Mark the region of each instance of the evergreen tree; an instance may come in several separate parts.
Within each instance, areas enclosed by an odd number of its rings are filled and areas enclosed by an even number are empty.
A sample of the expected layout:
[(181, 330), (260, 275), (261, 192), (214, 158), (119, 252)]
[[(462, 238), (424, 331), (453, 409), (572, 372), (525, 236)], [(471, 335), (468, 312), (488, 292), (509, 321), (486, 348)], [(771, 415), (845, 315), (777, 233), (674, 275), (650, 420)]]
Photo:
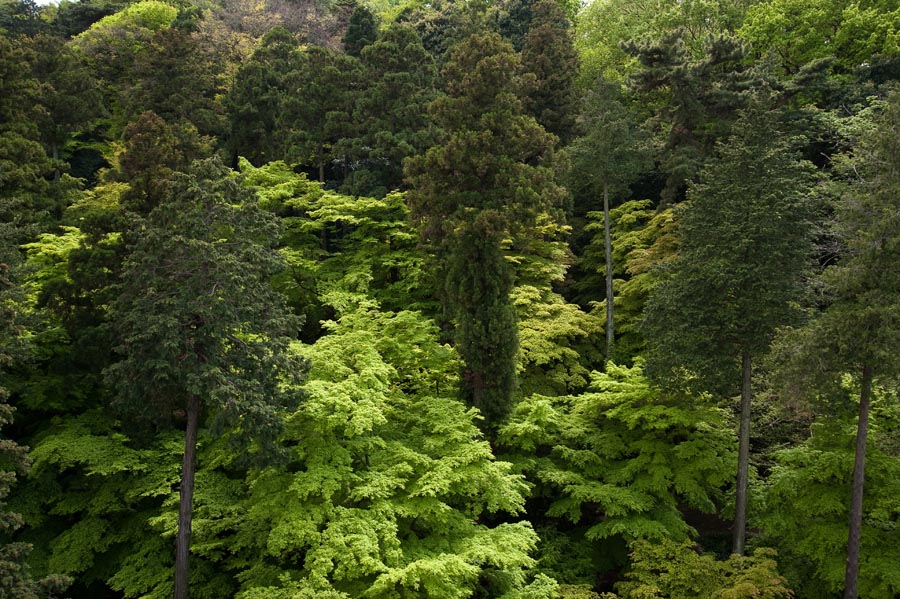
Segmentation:
[(536, 77), (535, 85), (528, 95), (526, 103), (528, 108), (546, 130), (560, 138), (562, 144), (569, 141), (575, 123), (577, 95), (574, 83), (578, 73), (578, 59), (574, 46), (571, 25), (557, 0), (541, 0), (532, 7), (533, 16), (521, 50), (523, 69)]
[(282, 27), (272, 28), (262, 39), (260, 45), (249, 59), (241, 65), (236, 74), (234, 84), (226, 100), (227, 111), (230, 124), (227, 146), (236, 162), (238, 157), (244, 157), (257, 166), (269, 162), (286, 158), (287, 142), (277, 120), (287, 93), (287, 84), (284, 77), (296, 67), (297, 44), (292, 34)]
[(464, 363), (461, 388), (463, 398), (483, 411), (489, 430), (499, 424), (511, 410), (515, 376), (516, 335), (515, 321), (509, 296), (512, 280), (503, 252), (504, 239), (523, 235), (541, 213), (561, 204), (561, 191), (553, 182), (553, 174), (547, 166), (555, 140), (533, 118), (525, 114), (520, 97), (523, 87), (519, 58), (508, 43), (495, 34), (473, 36), (455, 48), (443, 72), (448, 94), (432, 103), (432, 114), (445, 133), (443, 142), (407, 162), (407, 178), (412, 188), (411, 207), (414, 218), (420, 223), (424, 238), (438, 253), (442, 296), (447, 311), (456, 322), (456, 344)]
[(755, 73), (745, 60), (747, 48), (739, 39), (727, 35), (711, 36), (705, 40), (701, 54), (695, 55), (687, 44), (683, 29), (668, 32), (659, 39), (640, 43), (630, 42), (624, 47), (640, 62), (640, 68), (632, 75), (631, 84), (652, 113), (646, 124), (661, 137), (660, 167), (667, 179), (661, 193), (662, 204), (674, 203), (683, 199), (687, 188), (712, 152), (716, 143), (726, 137), (740, 109), (748, 107), (748, 92), (758, 81)]
[[(434, 143), (436, 135), (428, 120), (427, 107), (436, 94), (435, 84), (437, 74), (433, 59), (425, 50), (417, 33), (408, 25), (392, 24), (386, 28), (377, 41), (361, 50), (361, 62), (365, 75), (365, 86), (355, 97), (354, 120), (360, 130), (352, 142), (354, 157), (364, 160), (364, 168), (384, 191), (398, 188), (402, 183), (403, 159), (419, 154)], [(354, 173), (358, 179), (363, 173)]]
[(844, 599), (856, 599), (858, 595), (868, 423), (873, 387), (880, 381), (896, 381), (900, 351), (900, 277), (896, 266), (900, 257), (900, 228), (896, 217), (900, 196), (900, 93), (893, 92), (872, 127), (864, 128), (852, 155), (845, 162), (850, 181), (837, 207), (837, 229), (843, 248), (837, 264), (828, 268), (823, 275), (829, 304), (826, 310), (805, 329), (801, 329), (789, 342), (792, 379), (806, 383), (800, 388), (834, 394), (848, 373), (858, 382), (858, 416), (849, 515), (849, 535), (844, 584)]
[(375, 16), (366, 6), (361, 5), (354, 8), (348, 26), (347, 31), (342, 40), (345, 52), (350, 55), (355, 57), (359, 57), (363, 49), (367, 46), (375, 42), (378, 35), (378, 28)]
[(779, 134), (775, 115), (758, 108), (744, 114), (735, 127), (735, 135), (717, 147), (717, 157), (701, 173), (699, 182), (691, 188), (687, 205), (679, 214), (679, 254), (669, 273), (670, 278), (654, 289), (648, 301), (644, 331), (650, 347), (647, 368), (658, 381), (683, 380), (686, 371), (696, 376), (698, 387), (728, 396), (741, 389), (741, 420), (733, 552), (741, 555), (744, 549), (749, 468), (749, 432), (753, 359), (766, 353), (776, 329), (790, 322), (795, 304), (800, 297), (812, 252), (812, 178), (810, 165), (794, 158), (788, 142)]
[(606, 296), (606, 357), (611, 360), (615, 334), (614, 311), (612, 224), (610, 215), (611, 197), (623, 194), (642, 171), (650, 166), (649, 142), (638, 128), (631, 113), (623, 103), (617, 84), (601, 80), (586, 94), (579, 123), (582, 129), (582, 136), (575, 140), (568, 151), (571, 161), (570, 188), (580, 196), (587, 195), (592, 205), (602, 198), (604, 262)]
[(280, 421), (278, 411), (292, 399), (284, 384), (299, 378), (303, 366), (287, 351), (287, 344), (296, 333), (297, 322), (284, 312), (283, 299), (270, 288), (269, 279), (280, 266), (278, 257), (266, 247), (279, 237), (277, 223), (256, 206), (252, 193), (241, 189), (234, 177), (215, 160), (196, 162), (188, 174), (177, 175), (171, 199), (154, 209), (133, 248), (124, 273), (121, 292), (111, 309), (111, 320), (118, 334), (120, 361), (108, 369), (108, 378), (118, 392), (118, 405), (127, 412), (157, 421), (170, 421), (180, 413), (186, 416), (175, 577), (175, 598), (186, 598), (197, 435), (202, 417), (214, 432), (231, 425), (233, 437), (251, 452), (273, 447)]
[(343, 178), (349, 174), (349, 164), (344, 152), (347, 141), (354, 133), (352, 125), (353, 93), (358, 89), (358, 59), (323, 47), (311, 46), (300, 52), (296, 68), (285, 77), (287, 94), (281, 106), (281, 113), (277, 122), (284, 129), (287, 143), (287, 157), (293, 162), (310, 167), (317, 171), (319, 182), (325, 182), (327, 166), (334, 161), (343, 160), (344, 169)]

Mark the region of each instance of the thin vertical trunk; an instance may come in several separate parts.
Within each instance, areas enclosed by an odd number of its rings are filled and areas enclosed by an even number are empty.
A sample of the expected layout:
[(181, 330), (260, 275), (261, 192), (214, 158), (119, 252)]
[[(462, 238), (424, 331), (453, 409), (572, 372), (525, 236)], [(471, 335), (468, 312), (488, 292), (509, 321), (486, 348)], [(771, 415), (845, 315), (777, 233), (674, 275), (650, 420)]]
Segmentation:
[(732, 554), (743, 555), (745, 547), (747, 512), (749, 472), (750, 426), (752, 390), (752, 364), (750, 354), (746, 350), (742, 354), (742, 381), (738, 465), (734, 530)]
[(612, 250), (611, 241), (611, 229), (608, 192), (608, 184), (604, 183), (603, 192), (604, 222), (605, 248), (606, 286), (606, 333), (607, 345), (606, 358), (610, 360), (612, 348), (614, 341), (614, 301), (613, 278)]
[(854, 467), (852, 483), (847, 556), (844, 591), (843, 599), (857, 599), (861, 537), (865, 463), (868, 425), (868, 419), (872, 381), (872, 371), (867, 365), (862, 371), (859, 412)]
[(320, 182), (324, 183), (325, 181), (325, 165), (324, 161), (320, 161), (319, 164), (319, 172), (318, 177)]
[(58, 165), (59, 155), (59, 148), (57, 143), (54, 140), (51, 144), (51, 149), (52, 157), (54, 164), (54, 182), (58, 183), (61, 177), (61, 173), (60, 169)]
[(175, 570), (174, 599), (188, 599), (188, 567), (192, 520), (192, 503), (196, 462), (196, 455), (200, 402), (198, 396), (191, 396), (187, 408), (187, 425), (185, 435), (185, 446), (183, 460), (182, 479), (180, 489), (180, 497)]

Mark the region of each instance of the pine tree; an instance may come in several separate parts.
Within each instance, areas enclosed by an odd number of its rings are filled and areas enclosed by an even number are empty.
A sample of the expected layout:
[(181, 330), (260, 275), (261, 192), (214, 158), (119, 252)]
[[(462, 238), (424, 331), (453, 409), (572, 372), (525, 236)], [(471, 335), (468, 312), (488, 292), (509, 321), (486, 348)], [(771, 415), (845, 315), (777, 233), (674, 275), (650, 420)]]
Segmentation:
[(230, 425), (233, 439), (243, 442), (249, 452), (272, 449), (280, 422), (278, 411), (292, 399), (284, 390), (284, 383), (297, 380), (304, 368), (286, 347), (297, 330), (297, 322), (283, 309), (283, 299), (270, 288), (269, 279), (280, 266), (278, 256), (267, 247), (279, 238), (277, 223), (257, 206), (252, 193), (241, 188), (233, 176), (215, 160), (196, 162), (188, 173), (177, 175), (171, 199), (154, 209), (134, 246), (126, 266), (120, 295), (111, 308), (111, 319), (118, 336), (120, 361), (107, 369), (108, 378), (118, 392), (118, 405), (126, 412), (159, 422), (171, 421), (182, 413), (186, 419), (175, 577), (175, 598), (186, 598), (197, 433), (203, 418), (214, 433)]
[(511, 409), (515, 375), (516, 333), (509, 293), (512, 278), (503, 254), (504, 239), (523, 235), (539, 214), (560, 204), (561, 192), (546, 165), (555, 139), (524, 111), (520, 97), (523, 87), (519, 59), (510, 45), (495, 34), (472, 36), (455, 48), (443, 72), (448, 94), (432, 103), (432, 113), (446, 134), (443, 142), (407, 162), (406, 176), (413, 190), (410, 195), (413, 216), (421, 225), (424, 238), (438, 254), (442, 293), (445, 308), (456, 322), (456, 345), (465, 363), (461, 384), (462, 397), (484, 413), (489, 430), (501, 422)]

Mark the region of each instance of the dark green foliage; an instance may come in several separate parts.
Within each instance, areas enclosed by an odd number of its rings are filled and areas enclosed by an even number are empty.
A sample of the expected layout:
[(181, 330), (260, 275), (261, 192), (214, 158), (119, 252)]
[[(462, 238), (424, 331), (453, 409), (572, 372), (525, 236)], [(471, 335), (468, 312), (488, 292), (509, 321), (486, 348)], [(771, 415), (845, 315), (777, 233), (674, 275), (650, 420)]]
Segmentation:
[(357, 67), (358, 62), (355, 58), (319, 46), (310, 46), (299, 53), (295, 67), (285, 78), (286, 95), (277, 122), (282, 129), (287, 146), (286, 155), (289, 160), (309, 168), (318, 174), (319, 181), (325, 182), (331, 162), (343, 161), (344, 175), (348, 174), (349, 165), (345, 155), (344, 140), (353, 136), (352, 115), (354, 96), (350, 93), (359, 88)]
[[(376, 41), (362, 50), (361, 63), (364, 70), (365, 85), (355, 100), (354, 115), (359, 131), (352, 143), (351, 153), (358, 160), (362, 160), (362, 172), (354, 172), (355, 178), (367, 172), (375, 179), (375, 185), (369, 182), (369, 189), (375, 187), (385, 191), (398, 188), (402, 183), (404, 159), (422, 152), (435, 142), (436, 134), (428, 120), (427, 105), (435, 96), (437, 74), (433, 59), (425, 50), (417, 33), (408, 26), (391, 24)], [(371, 190), (360, 191), (361, 195), (371, 195)]]
[(283, 381), (301, 376), (302, 366), (286, 353), (286, 344), (295, 335), (298, 323), (282, 311), (283, 300), (269, 286), (268, 279), (281, 268), (279, 256), (267, 248), (278, 239), (278, 225), (216, 160), (196, 162), (188, 174), (176, 174), (171, 199), (157, 206), (141, 229), (127, 262), (120, 294), (112, 307), (111, 319), (119, 338), (117, 352), (123, 359), (108, 370), (109, 381), (118, 390), (118, 404), (125, 412), (156, 421), (175, 420), (190, 395), (200, 395), (213, 430), (239, 423), (238, 433), (255, 444), (272, 445), (271, 431), (260, 437), (260, 432), (278, 426), (277, 412), (292, 399), (280, 391)]
[(561, 191), (553, 182), (552, 172), (544, 165), (550, 158), (554, 140), (532, 117), (525, 115), (519, 95), (524, 89), (517, 54), (497, 34), (473, 36), (455, 48), (443, 72), (448, 94), (432, 103), (432, 114), (445, 132), (444, 140), (421, 156), (407, 161), (407, 178), (412, 187), (411, 200), (412, 216), (421, 223), (423, 236), (439, 254), (443, 302), (456, 323), (456, 341), (465, 362), (461, 394), (484, 411), (488, 429), (499, 424), (511, 408), (517, 341), (509, 294), (511, 282), (500, 245), (507, 236), (525, 237), (541, 213), (554, 209), (561, 203)]
[(669, 278), (653, 290), (647, 308), (644, 335), (652, 344), (647, 367), (660, 380), (691, 376), (697, 376), (700, 387), (730, 396), (739, 390), (739, 362), (742, 351), (758, 356), (766, 352), (776, 328), (791, 322), (812, 256), (812, 218), (815, 210), (812, 166), (793, 157), (789, 142), (780, 136), (775, 115), (754, 110), (743, 115), (729, 141), (718, 145), (716, 158), (702, 171), (699, 182), (690, 189), (689, 201), (678, 213), (679, 255), (666, 273)]
[(374, 42), (378, 34), (378, 29), (376, 19), (372, 12), (364, 5), (355, 7), (351, 16), (346, 33), (342, 40), (345, 52), (352, 56), (359, 57), (363, 49)]
[(153, 34), (135, 58), (129, 84), (121, 101), (125, 113), (124, 117), (129, 123), (145, 112), (153, 112), (173, 126), (194, 126), (201, 136), (219, 136), (224, 130), (224, 108), (220, 99), (224, 91), (221, 85), (221, 67), (210, 46), (195, 34), (174, 27), (159, 30)]
[(667, 179), (661, 194), (662, 203), (673, 203), (683, 199), (688, 183), (693, 180), (716, 143), (727, 136), (739, 110), (746, 107), (749, 99), (748, 91), (761, 83), (752, 68), (744, 59), (747, 53), (747, 47), (734, 36), (722, 35), (707, 38), (699, 58), (692, 53), (686, 43), (684, 30), (667, 31), (659, 40), (627, 43), (626, 48), (640, 63), (640, 68), (632, 76), (631, 83), (634, 90), (641, 95), (653, 115), (647, 124), (661, 137), (660, 167)]
[(234, 84), (226, 101), (230, 124), (227, 146), (235, 156), (243, 156), (259, 167), (264, 163), (286, 158), (286, 138), (278, 123), (278, 116), (287, 91), (285, 77), (295, 67), (297, 47), (296, 39), (285, 29), (277, 27), (267, 33), (254, 53), (237, 71)]
[(560, 138), (562, 144), (569, 141), (574, 126), (577, 101), (575, 82), (578, 71), (578, 60), (574, 46), (571, 25), (557, 0), (540, 0), (531, 7), (532, 17), (528, 31), (524, 38), (521, 52), (523, 69), (536, 77), (535, 87), (529, 92), (526, 105), (545, 129)]
[(490, 427), (505, 420), (511, 410), (516, 381), (515, 367), (518, 342), (515, 311), (509, 296), (512, 286), (512, 277), (501, 250), (496, 232), (490, 222), (477, 221), (467, 224), (466, 230), (456, 237), (449, 248), (449, 257), (444, 266), (446, 270), (446, 298), (456, 312), (455, 345), (465, 365), (461, 374), (461, 397), (469, 404), (479, 409)]
[(118, 158), (118, 170), (111, 173), (111, 177), (128, 182), (130, 188), (123, 193), (121, 200), (124, 207), (133, 212), (148, 214), (156, 207), (166, 202), (171, 196), (175, 173), (184, 169), (194, 160), (202, 156), (204, 149), (196, 129), (188, 122), (167, 122), (154, 112), (145, 112), (127, 126), (123, 134), (123, 151)]

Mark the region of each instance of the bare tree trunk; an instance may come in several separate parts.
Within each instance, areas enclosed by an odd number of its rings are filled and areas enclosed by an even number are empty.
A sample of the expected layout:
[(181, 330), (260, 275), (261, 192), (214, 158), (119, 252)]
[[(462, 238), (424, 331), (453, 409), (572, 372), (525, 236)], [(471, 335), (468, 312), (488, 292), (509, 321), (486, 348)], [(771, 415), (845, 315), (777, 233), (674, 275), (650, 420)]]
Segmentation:
[(606, 356), (607, 360), (611, 358), (611, 353), (614, 340), (614, 303), (613, 272), (610, 216), (608, 190), (608, 184), (604, 182), (603, 193), (604, 221), (605, 249), (606, 285), (606, 335), (607, 343)]
[(742, 354), (742, 381), (738, 465), (733, 543), (732, 554), (743, 555), (745, 546), (747, 514), (749, 470), (750, 426), (752, 389), (751, 385), (752, 377), (752, 364), (750, 354), (746, 350)]
[(185, 444), (180, 491), (180, 498), (178, 528), (176, 548), (174, 599), (188, 599), (188, 567), (192, 520), (192, 500), (193, 496), (196, 461), (196, 455), (200, 402), (198, 396), (191, 396), (187, 409), (187, 425), (185, 435)]
[(870, 403), (872, 380), (872, 371), (867, 365), (862, 371), (859, 412), (854, 467), (852, 483), (847, 556), (845, 578), (844, 599), (857, 599), (861, 537), (863, 495), (869, 407)]
[(318, 177), (320, 182), (324, 183), (325, 181), (325, 164), (324, 160), (323, 160), (319, 162), (319, 172)]

